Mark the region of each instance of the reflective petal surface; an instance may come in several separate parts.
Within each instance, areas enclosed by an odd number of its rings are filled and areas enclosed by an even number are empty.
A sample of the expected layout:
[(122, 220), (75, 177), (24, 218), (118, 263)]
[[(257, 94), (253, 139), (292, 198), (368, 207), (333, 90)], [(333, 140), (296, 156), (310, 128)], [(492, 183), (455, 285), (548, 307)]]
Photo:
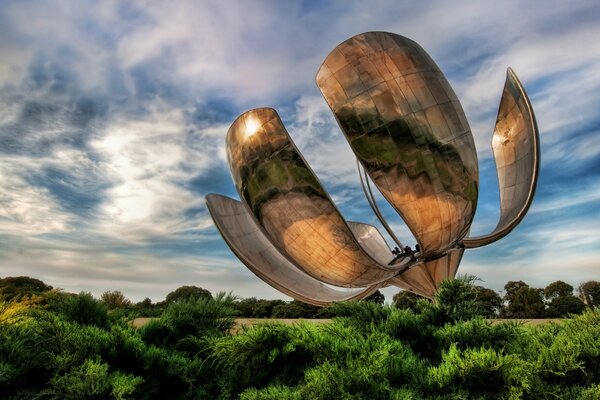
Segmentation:
[(380, 285), (374, 285), (366, 288), (354, 289), (336, 289), (328, 286), (308, 275), (289, 262), (268, 239), (259, 228), (245, 206), (240, 202), (221, 195), (209, 194), (206, 199), (207, 205), (214, 222), (227, 244), (243, 263), (255, 274), (264, 281), (276, 289), (300, 301), (319, 306), (323, 306), (336, 301), (359, 299), (366, 297), (373, 293)]
[(411, 267), (405, 272), (390, 280), (389, 283), (399, 287), (416, 293), (426, 297), (432, 298), (443, 280), (454, 278), (461, 260), (464, 252), (464, 248), (453, 248), (449, 252), (443, 256), (433, 260), (419, 263)]
[(227, 135), (227, 149), (229, 163), (236, 187), (242, 200), (247, 204), (255, 220), (272, 243), (294, 264), (313, 277), (330, 284), (347, 287), (361, 287), (383, 282), (395, 275), (400, 267), (390, 267), (380, 264), (362, 249), (354, 235), (293, 143), (275, 110), (268, 108), (262, 108), (243, 113), (231, 126)]
[(524, 88), (513, 71), (509, 67), (492, 140), (492, 147), (496, 164), (499, 185), (501, 213), (499, 222), (493, 232), (484, 236), (464, 239), (464, 246), (470, 248), (482, 246), (498, 240), (508, 234), (524, 217), (534, 197), (539, 168), (539, 135), (536, 121), (532, 107)]
[(434, 258), (442, 254), (466, 235), (475, 212), (478, 190), (478, 169), (474, 142), (462, 108), (451, 87), (435, 63), (418, 44), (402, 36), (383, 32), (369, 32), (352, 37), (335, 48), (327, 57), (317, 74), (316, 81), (358, 159), (383, 195), (401, 215), (419, 243), (425, 259)]

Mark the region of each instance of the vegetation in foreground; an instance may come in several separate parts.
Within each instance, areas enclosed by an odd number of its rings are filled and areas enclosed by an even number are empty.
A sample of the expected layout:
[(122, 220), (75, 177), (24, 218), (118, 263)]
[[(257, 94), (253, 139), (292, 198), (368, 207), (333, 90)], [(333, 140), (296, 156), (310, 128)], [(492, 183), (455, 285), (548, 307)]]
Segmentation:
[(477, 292), (468, 279), (444, 281), (435, 302), (420, 301), (410, 310), (366, 302), (339, 303), (324, 311), (335, 317), (333, 323), (325, 325), (302, 323), (292, 326), (273, 323), (260, 324), (232, 335), (231, 330), (236, 313), (234, 297), (223, 295), (178, 299), (166, 305), (160, 317), (140, 329), (132, 328), (123, 314), (108, 310), (107, 305), (88, 294), (61, 295), (56, 292), (0, 303), (0, 397), (10, 399), (100, 398), (287, 399), (519, 399), (600, 399), (600, 309), (590, 308), (580, 315), (556, 324), (528, 327), (515, 323), (491, 324), (481, 317), (482, 307), (476, 300)]

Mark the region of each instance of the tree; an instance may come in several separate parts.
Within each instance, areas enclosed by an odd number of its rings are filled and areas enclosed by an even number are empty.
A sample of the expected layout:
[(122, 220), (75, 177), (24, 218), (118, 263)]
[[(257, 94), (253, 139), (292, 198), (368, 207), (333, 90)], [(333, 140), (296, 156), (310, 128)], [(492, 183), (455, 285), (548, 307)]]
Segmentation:
[(105, 291), (101, 296), (101, 300), (107, 307), (110, 310), (126, 308), (131, 306), (132, 302), (124, 296), (122, 292), (118, 291)]
[(480, 305), (481, 311), (484, 316), (488, 318), (492, 318), (497, 317), (500, 313), (503, 306), (503, 302), (502, 299), (498, 293), (491, 289), (480, 286), (475, 286), (474, 289), (476, 293), (475, 301)]
[(305, 317), (305, 309), (301, 305), (297, 303), (296, 304), (292, 303), (282, 305), (278, 305), (273, 308), (272, 317), (275, 318), (301, 318)]
[(547, 300), (552, 300), (558, 297), (571, 296), (573, 295), (573, 286), (570, 285), (564, 282), (559, 280), (552, 283), (547, 286), (544, 290), (544, 294)]
[(505, 310), (504, 316), (511, 318), (540, 318), (544, 316), (545, 306), (542, 295), (543, 291), (542, 289), (532, 288), (525, 284), (520, 286), (515, 291), (511, 291), (509, 299), (508, 298), (509, 303)]
[(182, 286), (169, 293), (166, 297), (166, 303), (168, 304), (179, 301), (183, 301), (195, 299), (205, 298), (212, 299), (212, 294), (208, 290), (195, 286)]
[(145, 299), (140, 302), (136, 303), (136, 307), (143, 309), (151, 309), (153, 306), (152, 300), (150, 298), (146, 297)]
[(600, 307), (600, 282), (596, 281), (588, 281), (581, 284), (578, 288), (579, 296), (582, 301), (586, 305), (590, 307)]
[(24, 297), (27, 297), (49, 291), (53, 288), (40, 280), (24, 276), (19, 277), (12, 277), (0, 278), (0, 299), (3, 299), (7, 301), (14, 300), (18, 300)]
[(284, 300), (270, 300), (258, 299), (254, 297), (250, 297), (239, 301), (234, 304), (235, 309), (238, 311), (238, 315), (243, 317), (260, 318), (266, 318), (271, 317), (274, 307), (287, 304)]
[(385, 296), (378, 290), (376, 290), (376, 291), (367, 297), (362, 300), (367, 301), (375, 303), (381, 305), (383, 305), (385, 301)]
[(574, 296), (570, 295), (571, 296), (562, 296), (556, 297), (550, 302), (548, 307), (546, 311), (546, 316), (550, 318), (560, 318), (569, 316), (571, 314), (580, 314), (584, 311), (585, 306), (582, 301), (578, 298)]
[(505, 292), (505, 296), (504, 297), (506, 301), (510, 302), (513, 296), (514, 296), (518, 289), (525, 286), (529, 287), (525, 282), (521, 281), (510, 281), (505, 284), (504, 288)]
[(396, 308), (403, 309), (409, 309), (413, 311), (417, 311), (417, 304), (418, 300), (422, 298), (422, 297), (408, 290), (404, 290), (397, 293), (393, 296), (393, 304)]

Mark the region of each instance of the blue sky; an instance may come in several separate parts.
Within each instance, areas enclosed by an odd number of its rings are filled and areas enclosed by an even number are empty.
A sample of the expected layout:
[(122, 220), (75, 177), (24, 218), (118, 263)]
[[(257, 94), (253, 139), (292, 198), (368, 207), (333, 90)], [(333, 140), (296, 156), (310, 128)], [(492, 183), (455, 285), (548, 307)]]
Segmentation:
[[(513, 67), (531, 98), (541, 134), (542, 163), (536, 199), (525, 220), (507, 237), (488, 247), (467, 251), (458, 272), (480, 276), (482, 284), (499, 291), (507, 281), (521, 279), (540, 288), (559, 278), (575, 285), (600, 276), (600, 4), (596, 1), (559, 1), (532, 2), (512, 1), (472, 1), (345, 1), (341, 2), (281, 1), (126, 2), (108, 1), (0, 1), (0, 276), (30, 275), (69, 291), (90, 291), (97, 296), (107, 290), (120, 290), (133, 300), (160, 300), (179, 285), (194, 284), (215, 291), (231, 291), (244, 297), (285, 298), (246, 269), (231, 253), (217, 233), (204, 205), (204, 196), (212, 191), (237, 198), (225, 159), (224, 142), (227, 129), (238, 114), (255, 107), (276, 107), (295, 141), (347, 219), (377, 224), (361, 193), (353, 157), (314, 82), (314, 75), (330, 50), (349, 37), (365, 31), (383, 30), (409, 37), (426, 49), (446, 74), (464, 107), (477, 145), (480, 167), (480, 199), (472, 234), (485, 234), (495, 226), (498, 216), (498, 191), (490, 142), (507, 66)], [(379, 202), (402, 240), (415, 243), (413, 238), (388, 206)], [(389, 299), (396, 289), (383, 291)]]

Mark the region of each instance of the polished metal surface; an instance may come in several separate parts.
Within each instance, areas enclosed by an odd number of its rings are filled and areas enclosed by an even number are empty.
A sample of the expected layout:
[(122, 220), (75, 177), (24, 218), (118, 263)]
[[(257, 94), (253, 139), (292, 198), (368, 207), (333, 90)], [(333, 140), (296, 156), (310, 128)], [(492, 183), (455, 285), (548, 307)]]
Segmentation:
[(261, 107), (244, 113), (233, 123), (227, 134), (227, 150), (229, 163), (236, 187), (240, 196), (248, 206), (255, 220), (272, 243), (292, 262), (308, 274), (326, 283), (346, 287), (360, 287), (383, 282), (395, 275), (398, 269), (380, 264), (361, 248), (353, 233), (292, 141), (275, 110)]
[(478, 186), (477, 158), (473, 139), (463, 111), (451, 87), (435, 63), (418, 44), (402, 36), (383, 32), (368, 32), (353, 37), (338, 45), (328, 56), (316, 75), (316, 81), (325, 99), (334, 113), (356, 156), (383, 195), (400, 214), (416, 238), (426, 259), (442, 254), (466, 235), (475, 212)]
[(398, 248), (403, 249), (404, 245), (402, 243), (397, 237), (386, 221), (378, 207), (373, 193), (370, 186), (369, 181), (368, 175), (357, 159), (357, 167), (359, 175), (360, 183), (368, 203), (376, 216), (386, 231), (392, 239), (396, 244)]
[(392, 252), (379, 231), (374, 226), (367, 224), (352, 221), (348, 221), (348, 224), (352, 232), (361, 245), (362, 248), (375, 260), (380, 264), (387, 265), (392, 258)]
[(390, 280), (388, 283), (413, 292), (428, 298), (432, 298), (443, 280), (455, 277), (456, 273), (464, 252), (464, 248), (455, 248), (448, 251), (445, 255), (433, 260), (424, 262), (420, 262), (413, 266), (405, 272)]
[(381, 213), (370, 186), (370, 179), (405, 221), (419, 244), (419, 252), (392, 252), (379, 231), (371, 225), (345, 221), (292, 141), (275, 110), (268, 108), (254, 109), (239, 116), (227, 132), (227, 157), (241, 202), (218, 195), (207, 195), (207, 204), (214, 221), (226, 242), (243, 263), (268, 284), (298, 300), (317, 305), (343, 300), (364, 298), (380, 287), (394, 285), (432, 299), (443, 280), (454, 277), (465, 249), (488, 244), (508, 234), (523, 218), (533, 200), (539, 167), (539, 136), (533, 110), (524, 89), (513, 71), (509, 68), (492, 142), (498, 172), (501, 208), (500, 221), (492, 233), (481, 237), (466, 238), (475, 213), (478, 194), (478, 172), (477, 157), (471, 132), (460, 103), (440, 69), (418, 44), (402, 36), (383, 32), (368, 32), (353, 37), (340, 44), (328, 55), (317, 74), (316, 81), (357, 158), (361, 184), (373, 212), (399, 247), (403, 247)]
[(498, 224), (492, 233), (484, 236), (464, 239), (463, 243), (466, 248), (479, 247), (493, 242), (505, 236), (520, 223), (532, 203), (536, 188), (539, 168), (539, 134), (535, 117), (530, 101), (521, 83), (512, 69), (508, 68), (506, 80), (501, 100), (492, 141), (492, 147), (496, 164), (499, 185), (501, 213)]
[(257, 276), (274, 288), (300, 301), (319, 306), (323, 306), (335, 301), (352, 300), (360, 299), (368, 296), (378, 289), (381, 285), (373, 285), (365, 288), (353, 289), (336, 289), (326, 285), (300, 270), (286, 259), (261, 231), (244, 205), (240, 202), (221, 195), (209, 194), (206, 199), (207, 205), (214, 222), (227, 244), (243, 263)]

